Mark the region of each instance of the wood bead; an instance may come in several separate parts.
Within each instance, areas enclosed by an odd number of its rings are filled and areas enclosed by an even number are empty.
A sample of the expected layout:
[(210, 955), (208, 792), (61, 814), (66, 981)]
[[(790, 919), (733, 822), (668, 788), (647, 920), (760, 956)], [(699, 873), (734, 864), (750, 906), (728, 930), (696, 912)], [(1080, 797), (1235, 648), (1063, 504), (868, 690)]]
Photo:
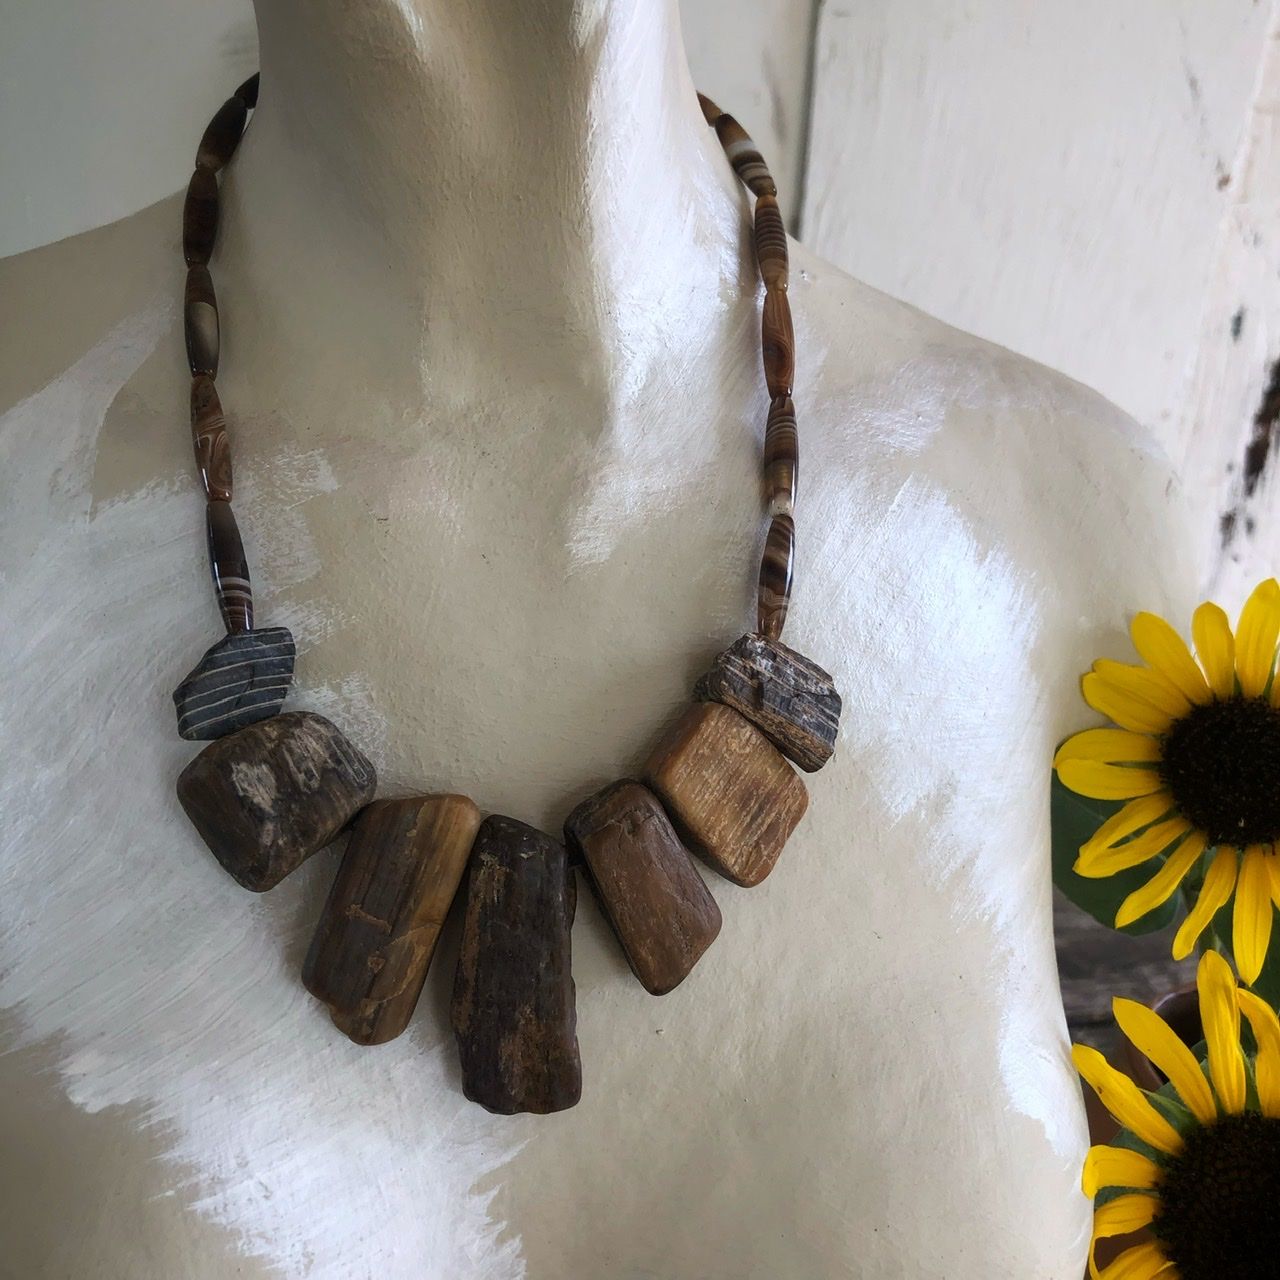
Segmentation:
[(608, 786), (574, 809), (565, 823), (566, 844), (584, 860), (592, 885), (637, 978), (652, 995), (664, 995), (682, 982), (721, 930), (721, 913), (657, 799), (645, 786), (626, 778)]
[(248, 110), (256, 108), (259, 93), (260, 73), (256, 71), (242, 83), (235, 91), (235, 96), (243, 101)]
[(727, 705), (751, 721), (780, 751), (802, 769), (810, 773), (821, 768), (833, 753), (843, 703), (830, 675), (812, 661), (778, 641), (749, 632), (717, 656), (711, 669), (699, 679), (694, 689), (694, 697)]
[(780, 290), (766, 289), (762, 312), (762, 352), (766, 383), (771, 400), (793, 395), (795, 343), (791, 312), (787, 294)]
[(754, 244), (759, 269), (766, 288), (772, 290), (787, 290), (789, 277), (789, 262), (786, 232), (780, 208), (776, 197), (772, 195), (761, 195), (756, 202), (754, 216)]
[(763, 452), (764, 495), (769, 515), (793, 515), (798, 486), (798, 432), (794, 405), (790, 397), (779, 397), (771, 402), (766, 425)]
[(211, 647), (173, 693), (180, 737), (190, 740), (209, 740), (219, 738), (278, 713), (292, 682), (296, 651), (293, 637), (286, 627), (229, 633)]
[(374, 794), (377, 779), (372, 764), (324, 716), (293, 711), (264, 720), (210, 743), (183, 771), (177, 782), (178, 799), (195, 827), (222, 866), (245, 888), (255, 892), (268, 891), (315, 853), (329, 844)]
[(198, 265), (189, 267), (184, 298), (184, 331), (189, 366), (193, 376), (204, 374), (211, 377), (216, 376), (219, 358), (219, 319), (213, 283), (207, 267)]
[(344, 857), (304, 962), (303, 981), (309, 992), (328, 1005), (333, 1022), (354, 1042), (365, 1045), (386, 1043), (404, 1032), (420, 996), (443, 924), (460, 885), (481, 819), (477, 806), (464, 795), (445, 794), (377, 801), (365, 808), (355, 821)]
[(788, 610), (792, 585), (795, 554), (795, 527), (791, 516), (783, 514), (772, 517), (767, 535), (759, 571), (757, 597), (757, 630), (767, 638), (777, 640), (781, 635)]
[(198, 145), (196, 165), (216, 172), (225, 166), (235, 153), (245, 126), (248, 110), (248, 105), (238, 92), (223, 103), (206, 128)]
[(747, 888), (758, 884), (772, 871), (783, 846), (808, 806), (806, 785), (764, 735), (735, 710), (717, 702), (695, 702), (655, 747), (644, 768), (644, 780), (658, 794), (686, 845), (728, 879)]
[(470, 863), (462, 942), (452, 1003), (452, 1022), (460, 1053), (465, 1096), (499, 1114), (555, 1112), (576, 1105), (581, 1093), (581, 1067), (576, 1032), (575, 990), (570, 970), (570, 932), (576, 905), (576, 890), (565, 847), (548, 835), (510, 818), (492, 814), (481, 824)]
[(212, 378), (206, 375), (197, 375), (192, 382), (190, 401), (190, 412), (193, 444), (197, 468), (207, 498), (230, 503), (233, 493), (233, 479), (230, 447), (222, 407)]
[(252, 591), (247, 561), (237, 524), (229, 501), (211, 500), (206, 505), (208, 549), (212, 576), (221, 614), (229, 632), (252, 631), (254, 616)]
[(215, 243), (219, 217), (218, 180), (212, 171), (204, 168), (196, 168), (190, 181), (183, 209), (183, 254), (188, 266), (207, 265)]
[(776, 196), (777, 190), (771, 175), (755, 143), (734, 117), (726, 113), (720, 113), (713, 123), (727, 157), (741, 180), (757, 197), (765, 195)]

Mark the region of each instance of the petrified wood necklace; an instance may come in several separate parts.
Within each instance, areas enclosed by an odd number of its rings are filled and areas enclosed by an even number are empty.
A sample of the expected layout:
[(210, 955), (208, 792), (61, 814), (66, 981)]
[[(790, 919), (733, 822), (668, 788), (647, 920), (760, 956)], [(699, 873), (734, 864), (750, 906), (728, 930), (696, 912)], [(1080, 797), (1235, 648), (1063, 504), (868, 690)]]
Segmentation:
[(385, 1043), (403, 1032), (418, 1000), (444, 919), (461, 888), (467, 902), (451, 1011), (467, 1097), (496, 1113), (551, 1112), (575, 1105), (582, 1091), (569, 937), (577, 900), (572, 861), (581, 863), (635, 975), (651, 994), (665, 994), (685, 979), (721, 929), (721, 913), (691, 858), (691, 851), (735, 884), (754, 887), (768, 875), (807, 806), (807, 789), (788, 759), (809, 773), (822, 767), (833, 751), (842, 702), (828, 673), (779, 641), (792, 589), (798, 450), (792, 391), (794, 343), (788, 296), (788, 252), (774, 183), (755, 145), (738, 123), (701, 95), (699, 101), (739, 177), (755, 197), (753, 244), (764, 285), (762, 353), (770, 404), (763, 443), (764, 500), (769, 520), (759, 573), (756, 628), (723, 652), (695, 686), (691, 704), (650, 754), (639, 779), (619, 779), (576, 807), (566, 818), (563, 841), (507, 816), (483, 814), (467, 796), (445, 793), (375, 800), (375, 768), (335, 725), (317, 713), (280, 711), (294, 674), (295, 641), (284, 627), (255, 628), (249, 570), (232, 508), (232, 470), (226, 426), (215, 384), (219, 353), (219, 313), (208, 267), (219, 221), (218, 173), (230, 162), (258, 96), (255, 74), (217, 112), (200, 141), (183, 212), (186, 347), (192, 378), (190, 408), (196, 461), (206, 500), (206, 528), (213, 581), (226, 632), (173, 693), (182, 738), (211, 741), (177, 779), (178, 799), (223, 868), (250, 891), (267, 891), (350, 826), (347, 849), (306, 957), (302, 978), (342, 1032), (359, 1044)]

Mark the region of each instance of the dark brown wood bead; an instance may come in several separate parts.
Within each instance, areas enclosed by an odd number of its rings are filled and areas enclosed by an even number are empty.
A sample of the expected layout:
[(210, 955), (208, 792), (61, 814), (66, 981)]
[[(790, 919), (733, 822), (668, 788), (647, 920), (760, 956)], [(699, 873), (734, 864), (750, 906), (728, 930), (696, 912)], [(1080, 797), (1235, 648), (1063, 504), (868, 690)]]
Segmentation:
[(208, 549), (212, 576), (221, 614), (229, 632), (252, 631), (254, 616), (252, 591), (247, 560), (235, 517), (229, 502), (212, 499), (206, 504)]
[(821, 768), (833, 754), (842, 707), (841, 697), (828, 673), (812, 661), (777, 640), (749, 632), (717, 656), (711, 669), (699, 679), (693, 691), (696, 698), (726, 704), (750, 720), (779, 750), (802, 769), (810, 773)]
[(304, 963), (303, 982), (310, 993), (328, 1005), (333, 1022), (355, 1043), (369, 1045), (385, 1043), (404, 1032), (420, 996), (443, 924), (460, 885), (481, 819), (477, 806), (464, 795), (443, 794), (377, 801), (365, 808), (355, 821), (343, 860)]
[(186, 263), (190, 266), (208, 264), (215, 243), (219, 217), (219, 202), (217, 178), (212, 171), (204, 168), (196, 168), (191, 178), (183, 208), (183, 250)]
[(237, 92), (222, 105), (212, 118), (199, 142), (196, 160), (197, 165), (215, 172), (224, 167), (234, 155), (245, 126), (249, 106)]
[(804, 782), (763, 734), (734, 709), (717, 702), (695, 702), (671, 728), (651, 754), (644, 768), (644, 780), (658, 794), (686, 845), (727, 878), (744, 887), (756, 886), (771, 872), (788, 837), (805, 812), (808, 797)]
[(708, 125), (714, 126), (717, 120), (723, 113), (716, 103), (699, 91), (697, 95), (700, 108)]
[(777, 194), (776, 185), (755, 143), (734, 116), (721, 112), (713, 123), (727, 157), (743, 183), (757, 196)]
[(798, 432), (794, 405), (790, 397), (779, 397), (771, 402), (765, 432), (763, 460), (765, 499), (770, 516), (793, 515), (798, 486)]
[(194, 826), (222, 866), (245, 888), (259, 893), (270, 889), (331, 841), (373, 797), (377, 779), (372, 765), (330, 721), (314, 713), (289, 712), (261, 721), (211, 743), (183, 771), (177, 782), (177, 796)]
[(216, 377), (219, 358), (219, 317), (213, 283), (207, 267), (196, 264), (188, 269), (184, 300), (184, 326), (186, 347), (190, 370), (193, 376), (203, 374)]
[(789, 262), (786, 232), (777, 198), (771, 195), (763, 195), (757, 198), (754, 215), (754, 241), (757, 260), (761, 276), (767, 289), (787, 290), (789, 277)]
[(230, 503), (233, 495), (233, 477), (229, 442), (222, 407), (212, 378), (206, 375), (198, 375), (192, 380), (190, 410), (193, 444), (198, 471), (207, 498)]
[(652, 995), (664, 995), (682, 982), (721, 930), (721, 913), (655, 795), (639, 783), (626, 778), (608, 786), (574, 809), (565, 823), (566, 844), (585, 862), (591, 883), (637, 978)]
[(762, 352), (766, 383), (771, 400), (793, 395), (795, 343), (791, 312), (787, 294), (780, 290), (766, 289), (762, 312)]
[(255, 72), (242, 83), (235, 91), (235, 96), (243, 101), (247, 108), (252, 109), (256, 107), (258, 99), (260, 79), (260, 72)]
[(576, 905), (576, 890), (565, 847), (549, 835), (508, 817), (493, 814), (481, 824), (470, 862), (462, 942), (452, 1003), (452, 1022), (460, 1053), (464, 1091), (467, 1097), (494, 1113), (550, 1113), (576, 1105), (581, 1094), (581, 1066), (576, 1031), (575, 991), (570, 969), (570, 933)]
[(782, 632), (788, 610), (792, 586), (795, 555), (795, 527), (791, 516), (783, 514), (772, 517), (760, 564), (757, 598), (757, 630), (766, 637), (777, 641)]

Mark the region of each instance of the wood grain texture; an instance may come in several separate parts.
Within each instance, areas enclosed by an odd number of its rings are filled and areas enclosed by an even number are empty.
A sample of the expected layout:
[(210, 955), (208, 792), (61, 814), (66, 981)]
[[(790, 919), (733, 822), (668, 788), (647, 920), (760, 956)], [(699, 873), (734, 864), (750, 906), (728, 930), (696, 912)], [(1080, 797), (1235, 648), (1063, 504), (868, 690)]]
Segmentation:
[(294, 640), (287, 628), (280, 627), (230, 633), (210, 647), (173, 693), (179, 736), (191, 740), (215, 740), (278, 713), (291, 685), (296, 653)]
[(333, 1022), (355, 1043), (370, 1045), (385, 1043), (403, 1033), (416, 1006), (447, 914), (458, 890), (482, 818), (476, 805), (464, 795), (441, 794), (376, 801), (363, 810), (354, 824), (344, 857), (304, 962), (303, 983), (311, 994), (328, 1005)]
[(465, 1096), (494, 1113), (551, 1113), (574, 1106), (581, 1096), (581, 1065), (576, 1032), (575, 990), (571, 972), (571, 928), (576, 906), (576, 888), (564, 846), (547, 834), (510, 818), (493, 814), (481, 824), (469, 867), (466, 912), (452, 1004), (452, 1023), (459, 1048)]
[(785, 843), (808, 807), (806, 786), (768, 739), (737, 711), (717, 702), (697, 702), (675, 723), (652, 752), (644, 768), (644, 780), (658, 794), (686, 845), (732, 882), (748, 888), (758, 884), (771, 872)]
[(608, 786), (575, 808), (565, 822), (566, 843), (585, 863), (591, 884), (637, 978), (652, 995), (664, 995), (681, 983), (718, 935), (722, 924), (720, 911), (655, 795), (635, 780), (623, 779)]
[(373, 766), (328, 719), (309, 712), (292, 712), (269, 718), (209, 744), (183, 771), (177, 782), (178, 798), (191, 821), (219, 862), (244, 887), (255, 892), (267, 891), (331, 841), (373, 797), (377, 780)]
[(818, 770), (832, 757), (843, 703), (830, 675), (814, 662), (779, 641), (749, 632), (717, 656), (712, 666), (694, 686), (695, 698), (723, 703), (745, 716), (786, 756), (807, 773)]

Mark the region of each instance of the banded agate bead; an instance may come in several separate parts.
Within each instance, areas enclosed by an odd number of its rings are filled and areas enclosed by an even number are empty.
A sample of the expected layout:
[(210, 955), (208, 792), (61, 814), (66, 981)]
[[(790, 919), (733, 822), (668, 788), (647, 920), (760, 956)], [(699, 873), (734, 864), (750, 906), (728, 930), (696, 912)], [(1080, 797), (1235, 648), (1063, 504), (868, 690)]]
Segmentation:
[(798, 432), (794, 405), (790, 397), (779, 397), (771, 402), (766, 425), (763, 452), (764, 494), (769, 516), (793, 515), (798, 485)]
[(704, 118), (707, 124), (714, 127), (715, 123), (723, 113), (716, 103), (701, 92), (697, 92), (697, 99)]
[(749, 135), (734, 117), (721, 111), (713, 123), (727, 157), (741, 180), (757, 197), (766, 195), (777, 196), (776, 186), (759, 150)]
[(776, 196), (762, 195), (756, 201), (754, 220), (754, 243), (758, 266), (766, 288), (772, 290), (787, 290), (789, 278), (789, 262), (786, 232), (780, 208)]
[(226, 100), (212, 118), (198, 144), (196, 165), (217, 172), (227, 164), (235, 153), (245, 126), (249, 105), (237, 93)]
[(215, 243), (219, 217), (219, 202), (217, 178), (211, 170), (199, 167), (193, 171), (183, 208), (183, 254), (188, 266), (203, 266), (208, 264)]
[(192, 381), (190, 407), (193, 446), (197, 468), (207, 498), (230, 503), (233, 493), (233, 479), (230, 448), (223, 411), (212, 377), (198, 374)]
[(189, 266), (184, 297), (184, 333), (189, 366), (193, 376), (201, 375), (216, 376), (219, 359), (219, 317), (213, 283), (207, 266)]
[(791, 310), (786, 292), (779, 289), (766, 289), (761, 318), (762, 352), (766, 383), (770, 399), (793, 395), (795, 342)]
[(793, 578), (795, 551), (795, 527), (791, 516), (782, 514), (773, 516), (770, 524), (760, 565), (757, 594), (757, 631), (768, 638), (776, 640), (780, 637), (788, 610)]
[(208, 544), (211, 571), (220, 611), (229, 633), (253, 630), (253, 600), (247, 560), (235, 517), (229, 502), (211, 499), (206, 506)]

